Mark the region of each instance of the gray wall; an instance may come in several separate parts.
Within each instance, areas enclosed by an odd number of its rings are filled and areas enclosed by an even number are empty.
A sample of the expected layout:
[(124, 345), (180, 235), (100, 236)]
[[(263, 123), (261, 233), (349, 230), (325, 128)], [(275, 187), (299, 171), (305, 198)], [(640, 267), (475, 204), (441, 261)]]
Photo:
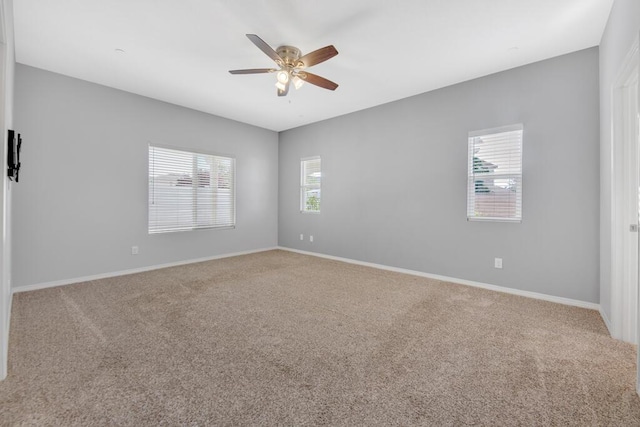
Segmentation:
[(612, 180), (612, 142), (611, 138), (613, 125), (612, 120), (612, 107), (611, 102), (613, 86), (617, 77), (623, 66), (623, 62), (633, 43), (640, 33), (640, 0), (616, 0), (614, 4), (600, 44), (600, 189), (601, 199), (600, 210), (601, 214), (600, 229), (600, 299), (601, 310), (610, 321), (615, 317), (611, 310), (611, 279), (612, 269), (611, 262), (612, 232), (611, 228), (613, 187)]
[[(18, 65), (16, 71), (15, 126), (23, 135), (23, 166), (20, 182), (13, 190), (13, 287), (38, 284), (222, 254), (271, 247), (277, 245), (278, 137), (277, 133), (26, 66)], [(153, 235), (147, 233), (148, 142), (203, 150), (236, 156), (237, 228), (224, 230), (209, 230)], [(140, 255), (131, 255), (132, 245), (140, 246)]]
[[(599, 302), (598, 233), (599, 212), (598, 177), (599, 147), (598, 48), (592, 48), (442, 89), (356, 113), (284, 132), (280, 134), (279, 242), (282, 246), (563, 297), (595, 303)], [(519, 223), (466, 222), (467, 135), (469, 131), (514, 124), (524, 123), (523, 222)], [(300, 157), (322, 156), (323, 178), (321, 215), (299, 213)], [(493, 269), (494, 257), (503, 257), (503, 270)], [(314, 234), (314, 243), (308, 242), (308, 234)], [(305, 242), (299, 240), (299, 233), (305, 233)]]

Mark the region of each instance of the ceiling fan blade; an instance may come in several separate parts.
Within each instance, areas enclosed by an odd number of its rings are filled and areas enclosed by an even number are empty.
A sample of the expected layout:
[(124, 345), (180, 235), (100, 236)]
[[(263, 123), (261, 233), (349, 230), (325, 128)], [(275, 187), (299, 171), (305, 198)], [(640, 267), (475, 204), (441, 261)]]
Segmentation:
[(247, 37), (262, 51), (279, 65), (282, 65), (282, 58), (265, 42), (258, 36), (254, 34), (246, 34)]
[(339, 85), (327, 79), (322, 77), (305, 71), (306, 72), (299, 72), (297, 75), (299, 78), (309, 83), (332, 91), (336, 89)]
[(233, 70), (229, 70), (229, 73), (234, 74), (253, 74), (266, 73), (270, 73), (276, 71), (276, 69), (263, 68), (261, 69), (247, 69)]
[(280, 96), (286, 96), (288, 93), (290, 85), (290, 83), (288, 80), (286, 84), (284, 90), (282, 90), (278, 88), (277, 91), (277, 95)]
[(339, 53), (333, 45), (330, 45), (309, 53), (301, 57), (298, 61), (303, 64), (307, 68), (325, 61), (337, 55)]

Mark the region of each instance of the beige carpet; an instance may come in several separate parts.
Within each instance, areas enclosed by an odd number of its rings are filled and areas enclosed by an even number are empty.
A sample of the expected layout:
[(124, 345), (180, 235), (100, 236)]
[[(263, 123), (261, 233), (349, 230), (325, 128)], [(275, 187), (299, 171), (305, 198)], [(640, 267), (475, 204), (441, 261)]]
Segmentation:
[(597, 312), (280, 251), (262, 253), (14, 295), (8, 379), (0, 383), (0, 425), (8, 425), (468, 425), (640, 425), (640, 400), (634, 391), (635, 347), (611, 339)]

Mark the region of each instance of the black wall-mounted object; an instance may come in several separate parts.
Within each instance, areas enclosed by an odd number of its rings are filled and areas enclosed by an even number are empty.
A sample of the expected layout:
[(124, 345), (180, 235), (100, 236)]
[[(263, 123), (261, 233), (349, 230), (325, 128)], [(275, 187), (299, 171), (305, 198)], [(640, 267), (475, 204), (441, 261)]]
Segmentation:
[(8, 170), (7, 174), (10, 180), (19, 181), (19, 172), (21, 164), (20, 160), (20, 156), (21, 146), (22, 142), (21, 135), (17, 133), (13, 130), (8, 130), (8, 143), (7, 160)]

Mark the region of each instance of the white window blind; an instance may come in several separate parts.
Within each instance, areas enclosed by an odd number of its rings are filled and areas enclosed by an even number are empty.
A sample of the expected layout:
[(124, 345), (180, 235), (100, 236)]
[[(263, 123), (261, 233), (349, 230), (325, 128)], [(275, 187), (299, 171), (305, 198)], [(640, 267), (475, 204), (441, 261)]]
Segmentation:
[(467, 219), (472, 220), (522, 221), (522, 164), (523, 126), (519, 124), (504, 127), (469, 133), (468, 144), (468, 178), (467, 201)]
[(319, 213), (320, 211), (321, 193), (321, 161), (320, 157), (313, 157), (309, 158), (305, 158), (301, 160), (301, 212), (312, 212)]
[(218, 227), (231, 227), (235, 225), (235, 159), (231, 158), (149, 145), (149, 218), (148, 229), (149, 233), (159, 233)]

